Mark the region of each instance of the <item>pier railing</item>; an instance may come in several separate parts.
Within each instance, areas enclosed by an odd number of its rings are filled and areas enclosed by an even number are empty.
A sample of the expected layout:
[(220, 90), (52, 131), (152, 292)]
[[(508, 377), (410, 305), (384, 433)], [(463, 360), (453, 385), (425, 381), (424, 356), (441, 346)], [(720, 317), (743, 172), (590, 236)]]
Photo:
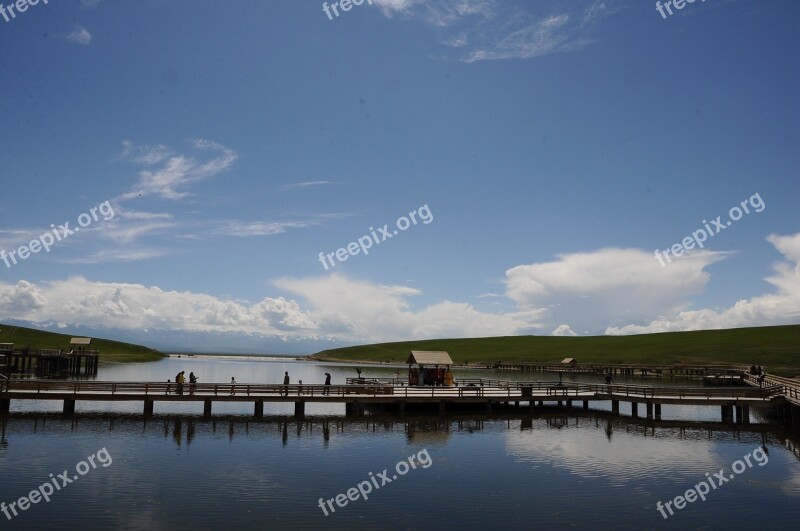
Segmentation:
[[(781, 387), (781, 393), (788, 400), (796, 405), (800, 405), (800, 382), (799, 380), (764, 374), (764, 387)], [(759, 386), (758, 376), (747, 373), (744, 376), (744, 381), (754, 386)]]

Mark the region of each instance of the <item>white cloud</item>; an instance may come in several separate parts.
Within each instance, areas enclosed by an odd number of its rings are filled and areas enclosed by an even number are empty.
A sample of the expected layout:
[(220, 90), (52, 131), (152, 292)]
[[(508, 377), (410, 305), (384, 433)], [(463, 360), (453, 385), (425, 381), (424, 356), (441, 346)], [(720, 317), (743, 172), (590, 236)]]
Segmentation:
[(279, 279), (276, 286), (297, 295), (304, 301), (305, 309), (295, 300), (267, 297), (256, 303), (228, 300), (202, 293), (166, 291), (154, 286), (148, 287), (138, 284), (94, 282), (81, 277), (35, 284), (23, 281), (13, 285), (0, 283), (0, 318), (11, 318), (37, 322), (67, 322), (73, 325), (131, 330), (150, 329), (203, 332), (224, 332), (297, 339), (325, 339), (355, 342), (420, 338), (510, 335), (530, 330), (538, 315), (537, 311), (525, 311), (508, 314), (491, 314), (478, 311), (469, 304), (445, 301), (414, 311), (406, 299), (421, 294), (418, 290), (401, 286), (385, 286), (350, 280), (340, 275), (302, 279)]
[(294, 336), (303, 337), (316, 326), (294, 301), (267, 297), (253, 304), (221, 299), (210, 295), (187, 292), (165, 291), (155, 286), (147, 287), (139, 284), (92, 282), (80, 276), (61, 281), (45, 282), (38, 286), (22, 280), (14, 285), (0, 284), (0, 318), (14, 318), (37, 322), (67, 322), (73, 325), (116, 328), (125, 330), (150, 328), (163, 330), (235, 332), (281, 337)]
[(131, 191), (116, 199), (122, 201), (138, 197), (151, 195), (165, 199), (182, 199), (190, 194), (180, 189), (192, 184), (211, 178), (231, 168), (239, 156), (231, 149), (210, 140), (199, 139), (192, 142), (197, 150), (215, 152), (216, 156), (204, 161), (189, 156), (173, 154), (166, 146), (134, 146), (128, 141), (123, 143), (123, 155), (140, 164), (151, 166), (157, 164), (162, 164), (160, 168), (144, 170), (139, 173), (139, 181)]
[(607, 248), (592, 252), (559, 255), (557, 261), (517, 266), (506, 271), (506, 295), (522, 308), (547, 309), (547, 320), (552, 323), (569, 321), (580, 330), (602, 330), (607, 327), (639, 320), (655, 319), (660, 316), (688, 309), (692, 296), (702, 293), (710, 279), (710, 274), (705, 270), (708, 266), (725, 258), (727, 254), (708, 251), (694, 252), (663, 268), (652, 254), (636, 249)]
[(92, 36), (86, 29), (81, 26), (76, 26), (75, 30), (66, 36), (66, 39), (74, 43), (82, 45), (89, 45), (92, 39)]
[(592, 42), (588, 31), (603, 18), (615, 12), (607, 0), (583, 0), (566, 4), (568, 12), (563, 1), (545, 0), (537, 3), (534, 10), (530, 3), (514, 0), (499, 1), (495, 0), (374, 0), (388, 18), (400, 16), (420, 20), (436, 29), (441, 43), (461, 51), (460, 60), (471, 62), (504, 59), (527, 59), (555, 53), (576, 50)]
[(555, 329), (552, 333), (553, 336), (577, 336), (578, 334), (573, 331), (568, 324), (562, 324)]
[(301, 188), (300, 189), (331, 184), (335, 184), (334, 182), (323, 180), (313, 181), (301, 182), (290, 184), (285, 185), (280, 188), (281, 191), (284, 191)]
[(331, 276), (302, 279), (281, 279), (275, 282), (277, 286), (300, 296), (307, 301), (318, 317), (321, 328), (341, 332), (341, 339), (354, 338), (360, 341), (384, 341), (446, 337), (467, 337), (509, 335), (526, 332), (536, 326), (536, 320), (541, 312), (535, 309), (503, 314), (484, 313), (477, 310), (469, 304), (443, 301), (417, 311), (412, 310), (407, 298), (421, 294), (419, 290), (402, 286), (387, 286), (352, 280), (340, 275)]
[[(614, 335), (729, 328), (800, 323), (800, 233), (788, 236), (770, 235), (767, 239), (787, 259), (774, 265), (774, 274), (764, 279), (776, 288), (776, 292), (738, 301), (731, 307), (721, 311), (706, 309), (691, 311), (682, 311), (675, 314), (660, 317), (645, 325), (609, 326), (606, 331), (607, 334)], [(681, 262), (674, 262), (671, 266)]]

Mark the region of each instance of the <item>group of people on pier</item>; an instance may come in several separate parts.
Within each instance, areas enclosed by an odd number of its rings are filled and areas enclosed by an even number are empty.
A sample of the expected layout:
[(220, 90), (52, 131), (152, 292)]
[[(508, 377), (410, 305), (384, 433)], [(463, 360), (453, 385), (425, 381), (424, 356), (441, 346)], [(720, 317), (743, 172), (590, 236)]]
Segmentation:
[[(185, 371), (180, 371), (175, 378), (175, 394), (184, 395), (185, 375)], [(189, 394), (194, 394), (198, 378), (190, 371), (189, 380)], [(331, 373), (325, 372), (325, 378), (323, 395), (330, 395)], [(288, 396), (290, 381), (289, 371), (285, 371), (283, 382), (284, 387), (283, 395)], [(230, 394), (235, 396), (236, 382), (235, 377), (231, 377)], [(167, 388), (165, 394), (169, 394), (172, 392), (171, 387), (171, 380), (167, 379)], [(303, 395), (302, 380), (298, 381), (298, 393)], [(360, 368), (358, 370), (360, 377)]]

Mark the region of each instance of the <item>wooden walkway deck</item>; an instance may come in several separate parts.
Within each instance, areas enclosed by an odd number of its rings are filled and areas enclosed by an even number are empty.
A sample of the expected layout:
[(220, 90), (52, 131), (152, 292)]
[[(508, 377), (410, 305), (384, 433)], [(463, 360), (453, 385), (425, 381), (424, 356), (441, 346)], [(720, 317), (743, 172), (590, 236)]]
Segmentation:
[(734, 421), (748, 423), (750, 406), (777, 406), (788, 402), (797, 404), (799, 386), (793, 387), (781, 382), (763, 387), (656, 387), (640, 385), (538, 382), (515, 382), (479, 379), (457, 381), (455, 387), (412, 387), (401, 385), (394, 379), (370, 379), (358, 384), (336, 385), (224, 384), (204, 383), (184, 384), (182, 394), (177, 393), (177, 384), (156, 382), (65, 381), (55, 380), (0, 380), (0, 414), (9, 414), (11, 401), (50, 400), (63, 401), (65, 414), (74, 414), (76, 401), (143, 401), (145, 416), (153, 415), (154, 402), (204, 402), (204, 416), (210, 417), (213, 402), (249, 402), (254, 404), (254, 417), (263, 418), (263, 402), (294, 403), (296, 416), (303, 417), (306, 403), (345, 403), (346, 414), (356, 414), (366, 406), (393, 408), (403, 415), (407, 405), (427, 405), (437, 407), (440, 413), (451, 407), (483, 408), (489, 413), (494, 405), (525, 404), (530, 408), (542, 407), (545, 403), (572, 406), (573, 401), (583, 401), (583, 409), (588, 409), (590, 401), (611, 402), (612, 413), (619, 414), (619, 402), (629, 403), (632, 417), (639, 417), (639, 404), (644, 404), (647, 418), (660, 418), (661, 404), (707, 405), (720, 407), (722, 421)]

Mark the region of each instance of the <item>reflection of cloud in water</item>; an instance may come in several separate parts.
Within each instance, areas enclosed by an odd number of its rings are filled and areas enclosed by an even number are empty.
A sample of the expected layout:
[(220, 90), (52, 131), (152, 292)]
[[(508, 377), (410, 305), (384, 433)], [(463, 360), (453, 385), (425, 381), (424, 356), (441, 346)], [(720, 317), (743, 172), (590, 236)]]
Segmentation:
[(572, 426), (556, 430), (548, 428), (544, 422), (534, 422), (534, 429), (520, 432), (509, 432), (506, 437), (507, 452), (522, 461), (566, 469), (573, 473), (586, 478), (607, 477), (615, 483), (624, 485), (642, 478), (651, 478), (668, 474), (672, 479), (681, 474), (691, 480), (704, 476), (705, 472), (718, 469), (720, 460), (714, 456), (712, 445), (693, 439), (683, 440), (672, 438), (672, 432), (666, 431), (645, 438), (640, 431), (635, 434), (626, 432), (625, 427), (615, 426), (611, 440), (606, 436), (606, 423), (602, 420), (598, 427), (583, 425), (576, 429)]

